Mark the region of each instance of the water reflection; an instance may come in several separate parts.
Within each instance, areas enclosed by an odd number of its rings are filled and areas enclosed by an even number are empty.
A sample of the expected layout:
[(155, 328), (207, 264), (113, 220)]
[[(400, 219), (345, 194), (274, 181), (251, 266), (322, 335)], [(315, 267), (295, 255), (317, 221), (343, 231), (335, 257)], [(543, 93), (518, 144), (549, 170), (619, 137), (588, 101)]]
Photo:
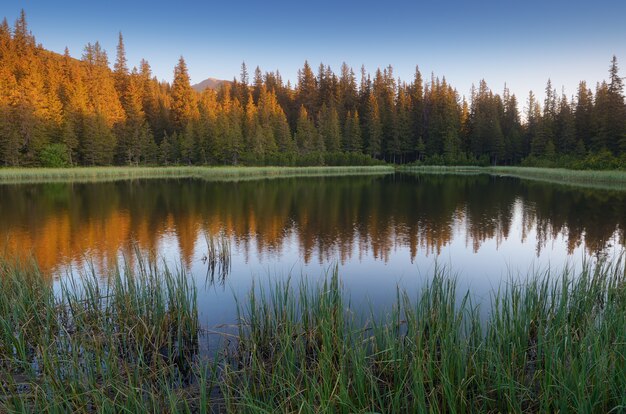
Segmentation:
[(192, 180), (150, 180), (89, 184), (0, 185), (0, 230), (10, 254), (33, 253), (45, 271), (58, 270), (71, 263), (81, 263), (87, 255), (98, 266), (110, 265), (122, 252), (130, 256), (134, 240), (141, 249), (164, 255), (179, 255), (185, 266), (190, 267), (200, 252), (207, 250), (204, 234), (214, 237), (224, 234), (232, 243), (238, 261), (248, 262), (253, 257), (262, 262), (280, 260), (287, 244), (295, 244), (298, 256), (305, 264), (360, 261), (364, 256), (384, 262), (393, 260), (396, 249), (408, 249), (411, 262), (418, 256), (437, 255), (454, 241), (463, 241), (466, 251), (477, 253), (486, 242), (494, 242), (496, 252), (506, 240), (512, 239), (525, 249), (532, 249), (537, 256), (545, 249), (552, 249), (556, 239), (564, 239), (568, 255), (580, 247), (589, 255), (600, 255), (617, 245), (623, 246), (625, 238), (626, 193), (603, 190), (579, 189), (482, 175), (460, 176), (396, 174), (392, 176), (300, 178), (221, 183)]

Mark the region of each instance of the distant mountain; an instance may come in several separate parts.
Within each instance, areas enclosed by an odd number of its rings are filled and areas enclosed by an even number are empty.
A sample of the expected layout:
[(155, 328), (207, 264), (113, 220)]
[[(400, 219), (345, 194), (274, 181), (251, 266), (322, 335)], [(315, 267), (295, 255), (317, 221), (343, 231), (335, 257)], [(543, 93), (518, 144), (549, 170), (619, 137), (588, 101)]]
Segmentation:
[(192, 88), (197, 91), (200, 92), (204, 91), (206, 89), (218, 89), (221, 84), (226, 83), (230, 83), (230, 81), (217, 79), (213, 78), (208, 78), (195, 85), (192, 85)]

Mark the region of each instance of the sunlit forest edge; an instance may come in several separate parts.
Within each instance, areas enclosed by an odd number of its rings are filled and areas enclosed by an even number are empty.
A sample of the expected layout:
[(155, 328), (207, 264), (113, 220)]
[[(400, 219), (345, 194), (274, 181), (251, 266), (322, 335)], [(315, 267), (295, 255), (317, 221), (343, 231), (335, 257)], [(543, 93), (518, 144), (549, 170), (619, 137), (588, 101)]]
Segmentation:
[(86, 45), (79, 60), (72, 57), (67, 49), (63, 56), (45, 49), (29, 31), (24, 11), (11, 27), (5, 19), (0, 26), (0, 166), (55, 167), (119, 165), (367, 165), (387, 163), (438, 165), (514, 165), (584, 169), (626, 169), (626, 113), (623, 86), (615, 56), (610, 61), (608, 79), (592, 87), (582, 80), (574, 97), (559, 94), (548, 79), (542, 104), (531, 91), (521, 109), (518, 98), (507, 89), (496, 94), (483, 79), (464, 96), (439, 75), (424, 79), (418, 68), (410, 82), (395, 78), (392, 65), (370, 73), (362, 66), (358, 80), (354, 70), (343, 63), (337, 75), (328, 65), (320, 64), (316, 73), (307, 61), (299, 72), (295, 85), (284, 81), (279, 71), (263, 73), (258, 66), (251, 75), (243, 62), (239, 78), (221, 84), (219, 89), (193, 90), (183, 56), (175, 66), (172, 83), (156, 80), (146, 59), (131, 68), (127, 60), (121, 32), (113, 66), (98, 41)]

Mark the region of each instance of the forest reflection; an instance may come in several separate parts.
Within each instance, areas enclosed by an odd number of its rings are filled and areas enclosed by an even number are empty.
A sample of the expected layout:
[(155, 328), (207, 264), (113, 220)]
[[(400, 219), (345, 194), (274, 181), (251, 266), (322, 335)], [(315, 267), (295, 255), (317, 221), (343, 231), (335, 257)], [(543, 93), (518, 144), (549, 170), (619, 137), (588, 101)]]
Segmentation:
[[(307, 263), (313, 259), (346, 261), (358, 259), (355, 255), (370, 254), (376, 259), (388, 261), (396, 246), (408, 247), (412, 258), (419, 254), (437, 254), (455, 238), (464, 238), (467, 249), (476, 252), (486, 240), (495, 240), (498, 247), (503, 240), (513, 237), (525, 243), (529, 232), (536, 232), (537, 245), (527, 246), (539, 252), (556, 237), (565, 237), (570, 253), (582, 244), (590, 255), (600, 254), (615, 242), (625, 245), (626, 193), (601, 190), (581, 189), (482, 175), (416, 175), (396, 174), (390, 176), (295, 178), (223, 183), (197, 180), (142, 180), (87, 184), (0, 185), (0, 232), (6, 255), (34, 254), (44, 270), (58, 269), (71, 262), (82, 262), (86, 256), (101, 266), (110, 263), (122, 252), (129, 256), (135, 242), (142, 250), (165, 254), (161, 250), (166, 239), (175, 238), (184, 264), (189, 265), (199, 244), (205, 241), (204, 235), (225, 234), (245, 256), (279, 254), (284, 244), (297, 241), (299, 255)], [(513, 229), (516, 214), (522, 225)]]

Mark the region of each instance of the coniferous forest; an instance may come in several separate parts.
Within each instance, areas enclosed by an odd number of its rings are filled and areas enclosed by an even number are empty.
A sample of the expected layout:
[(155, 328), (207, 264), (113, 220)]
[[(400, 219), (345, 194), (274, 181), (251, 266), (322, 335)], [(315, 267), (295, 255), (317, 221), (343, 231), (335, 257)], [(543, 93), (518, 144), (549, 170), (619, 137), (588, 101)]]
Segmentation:
[(322, 63), (316, 70), (305, 61), (295, 86), (283, 81), (279, 72), (263, 72), (257, 67), (251, 74), (244, 63), (239, 78), (222, 84), (218, 90), (208, 89), (200, 93), (192, 89), (184, 58), (180, 58), (174, 69), (173, 83), (161, 82), (152, 75), (149, 63), (144, 60), (132, 69), (127, 61), (121, 33), (113, 63), (98, 42), (86, 44), (80, 60), (48, 51), (36, 43), (23, 12), (12, 27), (4, 20), (0, 26), (0, 166), (147, 165), (363, 165), (383, 162), (470, 165), (528, 165), (602, 169), (626, 168), (626, 110), (623, 83), (615, 56), (609, 63), (608, 80), (593, 86), (581, 81), (574, 97), (557, 91), (548, 79), (543, 103), (532, 92), (521, 100), (506, 88), (500, 93), (494, 92), (483, 79), (465, 97), (444, 79), (434, 75), (424, 78), (417, 68), (410, 83), (395, 78), (392, 66), (369, 73), (363, 67), (358, 74), (344, 63), (337, 74)]

